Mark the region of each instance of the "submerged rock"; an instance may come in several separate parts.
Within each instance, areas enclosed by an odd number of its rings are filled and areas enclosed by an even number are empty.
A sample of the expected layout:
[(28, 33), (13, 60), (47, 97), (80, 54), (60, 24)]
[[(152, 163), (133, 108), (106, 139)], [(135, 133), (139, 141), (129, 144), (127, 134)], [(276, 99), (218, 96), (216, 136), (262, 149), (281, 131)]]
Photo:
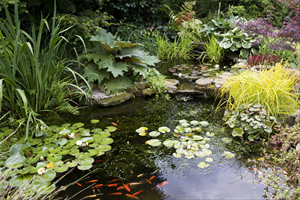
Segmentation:
[(134, 97), (135, 96), (131, 93), (123, 92), (124, 93), (120, 93), (116, 95), (108, 97), (108, 98), (101, 99), (96, 103), (102, 106), (114, 106), (124, 102), (125, 101), (126, 101)]

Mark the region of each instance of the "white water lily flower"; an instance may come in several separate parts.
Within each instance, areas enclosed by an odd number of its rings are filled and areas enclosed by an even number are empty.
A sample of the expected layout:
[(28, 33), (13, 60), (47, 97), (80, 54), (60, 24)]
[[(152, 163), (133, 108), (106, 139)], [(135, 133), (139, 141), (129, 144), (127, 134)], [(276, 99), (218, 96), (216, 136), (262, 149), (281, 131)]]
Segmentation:
[(37, 172), (38, 172), (39, 175), (41, 175), (45, 174), (45, 168), (39, 168)]
[(43, 155), (42, 157), (41, 155), (40, 160), (43, 161), (44, 159)]
[(82, 146), (83, 142), (80, 140), (79, 139), (76, 143), (77, 146)]
[(88, 142), (85, 142), (84, 144), (83, 142), (81, 146), (84, 147), (88, 146)]
[(73, 132), (67, 136), (71, 139), (75, 139), (75, 135)]

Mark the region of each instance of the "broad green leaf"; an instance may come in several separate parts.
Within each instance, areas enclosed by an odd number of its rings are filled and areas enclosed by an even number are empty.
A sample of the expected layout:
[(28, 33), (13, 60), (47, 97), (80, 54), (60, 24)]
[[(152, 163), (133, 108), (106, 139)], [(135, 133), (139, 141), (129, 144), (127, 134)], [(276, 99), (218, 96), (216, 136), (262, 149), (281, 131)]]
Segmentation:
[(75, 160), (70, 161), (72, 162), (67, 162), (66, 165), (71, 168), (77, 166), (78, 164), (79, 163)]
[(53, 170), (46, 170), (45, 174), (40, 176), (35, 179), (36, 182), (42, 183), (52, 181), (56, 176), (56, 172)]
[(159, 126), (158, 131), (162, 133), (170, 132), (170, 129), (167, 127), (160, 127)]
[(206, 156), (204, 152), (200, 151), (198, 151), (194, 153), (197, 157), (205, 157)]
[(101, 145), (105, 145), (108, 144), (106, 145), (113, 143), (114, 140), (111, 138), (104, 138), (100, 143)]
[(197, 166), (200, 168), (204, 169), (205, 168), (209, 167), (211, 165), (205, 162), (200, 162)]
[(65, 129), (63, 129), (63, 130), (59, 132), (59, 134), (64, 135), (70, 134), (71, 132), (71, 130)]
[(73, 124), (73, 126), (79, 128), (84, 126), (84, 123), (78, 122), (80, 123), (77, 123)]
[(89, 157), (87, 158), (86, 158), (83, 160), (78, 160), (79, 165), (89, 165), (93, 163), (94, 161), (94, 159)]
[(80, 130), (80, 135), (83, 136), (91, 136), (90, 132), (86, 130), (82, 130), (81, 132)]
[(99, 42), (107, 51), (112, 52), (116, 49), (116, 36), (115, 36), (108, 32), (104, 29), (101, 29), (98, 35), (92, 36), (91, 37), (90, 41), (92, 41)]
[(162, 143), (167, 147), (171, 147), (174, 146), (175, 141), (173, 140), (166, 140)]
[(52, 156), (51, 154), (47, 156), (47, 161), (54, 162), (58, 161), (62, 159), (62, 156), (57, 154), (53, 154)]
[(147, 144), (151, 146), (157, 146), (161, 145), (161, 141), (157, 139), (152, 139), (147, 141), (146, 140), (146, 144)]
[(200, 125), (205, 127), (209, 126), (209, 123), (206, 121), (200, 121)]
[(177, 153), (173, 153), (173, 156), (177, 158), (181, 158), (183, 156), (181, 154)]
[(106, 82), (107, 87), (104, 89), (106, 89), (105, 93), (108, 94), (112, 94), (112, 95), (116, 94), (121, 91), (125, 91), (124, 90), (132, 85), (132, 81), (129, 77), (125, 76), (119, 76), (113, 79), (110, 79), (107, 81)]
[[(93, 119), (92, 118), (91, 123), (99, 123), (99, 120), (95, 119)], [(101, 128), (101, 130), (102, 130), (102, 129)]]
[(209, 157), (208, 157), (204, 159), (206, 160), (204, 161), (209, 162), (213, 162), (213, 159)]
[(237, 137), (235, 136), (239, 136), (242, 137), (243, 135), (243, 130), (239, 128), (234, 128), (232, 132), (232, 136)]
[(94, 141), (94, 138), (92, 137), (84, 137), (80, 140), (84, 143), (86, 142), (90, 143)]
[(225, 152), (221, 155), (224, 155), (228, 158), (230, 159), (235, 156), (233, 153), (227, 151), (223, 151)]
[(225, 137), (221, 139), (223, 140), (222, 141), (226, 143), (229, 143), (233, 140), (231, 138)]
[(156, 137), (160, 135), (160, 132), (156, 131), (152, 131), (148, 134), (152, 137)]
[(100, 83), (106, 79), (109, 79), (111, 73), (107, 72), (107, 70), (105, 69), (98, 69), (98, 65), (97, 65), (93, 63), (91, 64), (89, 64), (85, 67), (83, 77), (85, 77), (89, 82), (93, 82), (98, 81)]
[(78, 169), (83, 171), (84, 170), (88, 170), (92, 168), (92, 165), (78, 165)]
[(58, 139), (55, 143), (60, 145), (61, 146), (66, 145), (64, 144), (68, 143), (68, 140), (65, 138), (62, 138)]
[(124, 72), (127, 72), (128, 70), (128, 65), (126, 63), (122, 62), (118, 62), (114, 65), (110, 65), (112, 66), (108, 67), (107, 70), (109, 73), (110, 71), (114, 78), (115, 78), (119, 76), (123, 76)]

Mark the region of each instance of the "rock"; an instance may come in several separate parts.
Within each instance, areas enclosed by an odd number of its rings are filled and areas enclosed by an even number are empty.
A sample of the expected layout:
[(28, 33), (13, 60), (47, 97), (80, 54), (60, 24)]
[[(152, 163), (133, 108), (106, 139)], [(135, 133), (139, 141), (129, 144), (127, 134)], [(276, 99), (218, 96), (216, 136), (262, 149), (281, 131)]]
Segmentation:
[(200, 94), (206, 94), (206, 90), (208, 85), (211, 85), (212, 79), (205, 78), (201, 78), (201, 79), (196, 80), (195, 85), (195, 87), (199, 93)]
[(156, 92), (153, 88), (148, 88), (143, 90), (142, 91), (143, 96), (150, 96), (157, 93)]
[(126, 90), (126, 92), (131, 93), (135, 96), (142, 96), (142, 90), (137, 89), (139, 88), (133, 87), (128, 87)]
[(146, 82), (139, 82), (136, 84), (136, 88), (142, 90), (146, 88), (145, 83)]
[(205, 77), (210, 77), (212, 75), (209, 73), (205, 73), (201, 75)]
[(288, 117), (287, 116), (286, 122), (288, 125), (293, 126), (295, 124), (300, 124), (300, 109), (298, 110), (293, 114)]
[(179, 81), (175, 79), (166, 79), (165, 82), (168, 93), (169, 93), (173, 94), (177, 92), (178, 89), (177, 86), (179, 83)]
[(102, 99), (101, 99), (96, 103), (102, 106), (114, 106), (126, 101), (134, 97), (135, 96), (131, 93), (124, 92), (122, 93), (117, 94), (119, 95), (115, 95)]

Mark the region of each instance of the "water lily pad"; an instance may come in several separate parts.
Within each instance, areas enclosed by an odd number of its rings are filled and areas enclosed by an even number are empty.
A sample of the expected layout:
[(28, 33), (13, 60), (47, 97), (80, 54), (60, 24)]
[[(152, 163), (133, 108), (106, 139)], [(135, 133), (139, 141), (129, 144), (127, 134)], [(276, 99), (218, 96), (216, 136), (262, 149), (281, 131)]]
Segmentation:
[(203, 140), (203, 137), (198, 135), (193, 135), (193, 140)]
[(186, 122), (185, 123), (181, 123), (181, 124), (183, 127), (187, 127), (191, 125), (190, 124)]
[(99, 120), (95, 119), (92, 119), (90, 122), (94, 124), (97, 123), (99, 123)]
[(60, 151), (62, 149), (60, 147), (56, 147), (55, 150), (52, 146), (49, 150), (50, 153), (54, 154)]
[(12, 178), (9, 182), (11, 186), (18, 187), (19, 187), (24, 184), (25, 185), (31, 181), (33, 177), (33, 175), (18, 175), (20, 176), (16, 176), (12, 177)]
[(152, 137), (156, 137), (160, 135), (160, 132), (156, 131), (152, 131), (148, 134)]
[(78, 122), (80, 123), (77, 123), (73, 124), (73, 127), (75, 127), (79, 128), (84, 126), (84, 123)]
[(63, 127), (68, 127), (72, 125), (70, 123), (66, 123), (61, 126)]
[(162, 133), (170, 132), (170, 129), (167, 127), (160, 127), (159, 126), (158, 131)]
[(57, 153), (57, 154), (62, 155), (66, 155), (71, 151), (67, 150), (63, 150), (58, 152)]
[(113, 126), (110, 126), (106, 127), (105, 131), (109, 132), (113, 132), (116, 131), (117, 128)]
[(71, 149), (69, 153), (70, 155), (74, 156), (79, 153), (79, 150), (77, 149)]
[(157, 139), (152, 139), (147, 141), (146, 140), (146, 144), (147, 144), (151, 146), (157, 146), (161, 145), (161, 141)]
[(190, 124), (195, 125), (197, 125), (201, 123), (198, 121), (191, 121)]
[(47, 161), (51, 162), (55, 162), (61, 160), (62, 158), (62, 156), (57, 154), (49, 154), (47, 157)]
[(104, 145), (99, 145), (96, 147), (95, 148), (96, 150), (101, 151), (107, 151), (111, 150), (111, 146), (106, 144), (102, 144)]
[(92, 168), (92, 165), (78, 165), (78, 169), (83, 171), (84, 170), (88, 170)]
[(206, 160), (204, 161), (209, 162), (213, 162), (213, 159), (209, 157), (208, 157), (204, 159)]
[(94, 161), (94, 159), (89, 157), (82, 160), (80, 159), (79, 158), (78, 163), (81, 165), (89, 165), (93, 163)]
[(49, 187), (49, 185), (45, 186), (43, 185), (39, 185), (38, 190), (37, 188), (36, 193), (43, 195), (50, 194), (56, 187), (56, 185), (54, 184), (50, 185)]
[(100, 133), (101, 137), (103, 137), (103, 138), (111, 136), (111, 133), (106, 131), (104, 131)]
[[(184, 131), (187, 133), (188, 133), (192, 132), (192, 128), (188, 127), (183, 129), (185, 130)], [(193, 135), (193, 134), (192, 133), (192, 135)]]
[(181, 154), (177, 153), (173, 153), (173, 156), (177, 158), (181, 158), (183, 156)]
[(93, 129), (92, 132), (95, 133), (101, 133), (102, 131), (102, 129), (100, 128), (95, 128), (97, 129)]
[(55, 171), (60, 173), (65, 172), (68, 170), (68, 166), (65, 164), (58, 166), (54, 168)]
[(90, 143), (94, 141), (94, 138), (92, 137), (84, 137), (80, 140), (84, 143), (86, 142)]
[(99, 151), (97, 155), (97, 156), (101, 156), (105, 154), (105, 152), (103, 151)]
[(68, 143), (68, 140), (65, 138), (59, 138), (55, 143), (60, 145), (61, 146), (66, 145), (64, 144)]
[(111, 138), (105, 138), (99, 143), (102, 145), (109, 144), (113, 143), (114, 140)]
[(142, 129), (140, 128), (135, 130), (137, 131), (135, 132), (140, 133), (145, 133), (145, 129)]
[(146, 132), (142, 132), (138, 134), (141, 136), (146, 136), (148, 134)]
[(182, 154), (186, 151), (185, 150), (181, 148), (182, 149), (176, 149), (176, 153), (181, 154)]
[(180, 125), (181, 124), (184, 123), (188, 123), (187, 120), (179, 120)]
[(71, 132), (72, 131), (68, 129), (64, 129), (60, 131), (59, 134), (64, 135), (70, 134)]
[(209, 124), (207, 121), (203, 121), (199, 122), (201, 126), (202, 126), (206, 127), (210, 125)]
[(197, 132), (201, 132), (202, 130), (202, 128), (200, 127), (196, 127), (192, 128), (192, 131)]
[(189, 159), (193, 158), (194, 157), (194, 153), (190, 152), (186, 152), (188, 153), (185, 153), (185, 157)]
[(93, 157), (91, 156), (96, 156), (97, 155), (99, 151), (98, 151), (94, 149), (89, 149), (88, 151), (90, 156)]
[(205, 153), (201, 151), (198, 151), (194, 153), (197, 157), (205, 157)]
[(77, 166), (78, 164), (79, 163), (75, 160), (70, 161), (72, 162), (67, 162), (66, 165), (71, 168)]
[(175, 141), (173, 140), (166, 140), (162, 143), (167, 147), (171, 147), (174, 146)]
[(212, 151), (211, 151), (207, 149), (203, 149), (202, 151), (206, 157), (207, 156), (208, 156), (212, 154)]
[(211, 137), (212, 136), (216, 135), (215, 134), (211, 132), (206, 132), (206, 135)]
[(235, 155), (232, 153), (227, 151), (223, 151), (225, 152), (221, 155), (225, 155), (226, 157), (230, 159), (234, 157)]
[(86, 130), (82, 130), (80, 133), (81, 136), (91, 136), (90, 132)]
[(232, 139), (227, 137), (223, 137), (225, 138), (222, 138), (222, 141), (226, 143), (228, 143), (232, 142)]
[(203, 149), (207, 149), (210, 148), (210, 145), (208, 144), (203, 144), (205, 145), (201, 145), (199, 146)]
[(49, 169), (45, 171), (45, 174), (36, 178), (35, 181), (40, 183), (52, 181), (56, 176), (56, 172), (53, 170), (49, 170)]
[(176, 126), (175, 130), (173, 131), (176, 133), (184, 133), (184, 127), (182, 126)]
[(205, 162), (200, 162), (197, 166), (200, 168), (204, 169), (205, 168), (210, 166), (211, 165)]

